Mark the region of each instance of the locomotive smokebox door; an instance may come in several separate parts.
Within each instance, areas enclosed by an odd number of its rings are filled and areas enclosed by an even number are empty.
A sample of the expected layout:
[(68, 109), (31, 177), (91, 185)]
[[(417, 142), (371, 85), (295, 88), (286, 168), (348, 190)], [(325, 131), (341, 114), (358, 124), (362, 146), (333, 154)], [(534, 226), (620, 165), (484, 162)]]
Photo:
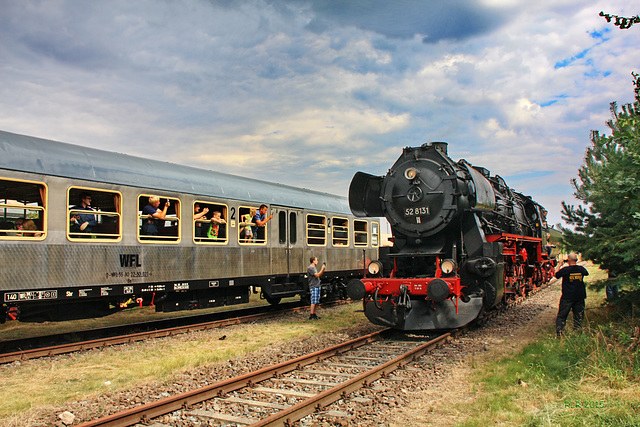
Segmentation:
[(446, 227), (458, 212), (457, 199), (459, 192), (457, 188), (457, 175), (446, 157), (446, 143), (430, 143), (418, 148), (407, 147), (385, 177), (382, 190), (382, 199), (385, 203), (385, 214), (391, 223), (407, 236), (418, 237), (430, 236), (437, 233)]

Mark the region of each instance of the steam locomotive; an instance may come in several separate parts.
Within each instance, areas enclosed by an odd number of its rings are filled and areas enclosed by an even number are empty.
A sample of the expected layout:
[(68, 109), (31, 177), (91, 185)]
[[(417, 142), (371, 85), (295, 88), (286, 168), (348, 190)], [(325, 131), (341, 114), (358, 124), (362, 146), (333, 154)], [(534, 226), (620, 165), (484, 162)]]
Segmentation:
[(448, 155), (446, 142), (431, 142), (418, 147), (407, 147), (385, 176), (381, 177), (359, 172), (353, 177), (349, 191), (350, 209), (356, 217), (386, 217), (391, 226), (393, 247), (380, 251), (380, 259), (370, 261), (366, 278), (350, 280), (346, 291), (352, 299), (363, 299), (365, 314), (372, 323), (403, 330), (440, 330), (461, 327), (473, 321), (484, 311), (494, 308), (502, 302), (535, 289), (553, 277), (553, 259), (547, 248), (546, 211), (540, 204), (508, 187), (500, 176), (491, 176), (490, 171), (461, 160), (455, 163)]

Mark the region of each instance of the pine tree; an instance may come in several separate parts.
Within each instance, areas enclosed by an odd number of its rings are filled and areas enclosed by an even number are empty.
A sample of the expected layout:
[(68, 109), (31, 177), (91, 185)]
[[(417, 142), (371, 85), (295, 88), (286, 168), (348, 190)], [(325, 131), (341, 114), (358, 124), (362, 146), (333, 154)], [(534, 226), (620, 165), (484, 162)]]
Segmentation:
[(605, 18), (607, 22), (611, 22), (613, 18), (613, 20), (615, 25), (622, 29), (629, 29), (633, 24), (640, 23), (640, 16), (638, 15), (630, 17), (624, 17), (622, 16), (609, 14), (601, 11), (599, 15)]
[(621, 288), (632, 290), (640, 289), (640, 75), (633, 73), (635, 87), (635, 103), (623, 106), (619, 112), (616, 102), (611, 104), (612, 119), (607, 122), (612, 135), (604, 135), (597, 131), (591, 132), (591, 145), (586, 152), (584, 165), (578, 170), (578, 178), (573, 180), (576, 198), (584, 205), (576, 207), (563, 202), (563, 218), (574, 230), (563, 229), (565, 243), (574, 250), (582, 253), (584, 258), (591, 260), (607, 270)]

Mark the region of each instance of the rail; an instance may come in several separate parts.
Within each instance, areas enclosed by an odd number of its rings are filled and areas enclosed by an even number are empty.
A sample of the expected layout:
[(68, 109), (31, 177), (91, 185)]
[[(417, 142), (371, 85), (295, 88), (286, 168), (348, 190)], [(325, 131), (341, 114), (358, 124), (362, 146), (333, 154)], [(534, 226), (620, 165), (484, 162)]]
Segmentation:
[[(393, 343), (413, 347), (390, 360), (378, 364), (362, 373), (352, 376), (326, 390), (314, 394), (298, 392), (294, 394), (303, 399), (299, 402), (258, 420), (256, 414), (251, 418), (240, 418), (221, 412), (188, 409), (195, 405), (213, 399), (224, 399), (230, 393), (245, 389), (256, 396), (261, 394), (278, 393), (294, 395), (282, 389), (258, 386), (261, 382), (276, 379), (282, 379), (284, 375), (298, 372), (303, 375), (307, 373), (337, 377), (345, 375), (321, 369), (322, 364), (339, 363), (349, 356), (354, 368), (360, 368), (373, 359), (350, 354), (358, 350), (367, 351), (375, 351), (367, 347), (380, 342), (390, 330), (384, 330), (361, 337), (250, 373), (226, 380), (199, 389), (184, 393), (82, 424), (81, 427), (95, 427), (102, 426), (121, 427), (150, 422), (155, 418), (185, 408), (189, 415), (209, 419), (214, 419), (245, 424), (249, 423), (252, 427), (265, 426), (283, 426), (288, 425), (340, 399), (354, 391), (382, 377), (403, 366), (451, 338), (452, 333), (447, 333), (416, 346), (414, 341), (393, 341)], [(255, 399), (241, 399), (244, 403), (258, 407), (277, 406)], [(390, 349), (387, 343), (383, 342), (381, 347), (387, 355)], [(319, 369), (305, 369), (311, 366)], [(332, 383), (323, 382), (320, 386)], [(379, 356), (381, 361), (386, 356)], [(238, 402), (238, 398), (230, 400)]]

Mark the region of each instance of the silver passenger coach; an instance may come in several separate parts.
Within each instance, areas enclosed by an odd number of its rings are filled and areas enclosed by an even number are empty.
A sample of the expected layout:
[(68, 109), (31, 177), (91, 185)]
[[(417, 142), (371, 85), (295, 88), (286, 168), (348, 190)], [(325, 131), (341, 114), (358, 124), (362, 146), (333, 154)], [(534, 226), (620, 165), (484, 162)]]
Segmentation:
[[(0, 319), (23, 317), (69, 318), (86, 316), (96, 309), (117, 308), (132, 304), (155, 305), (157, 310), (170, 311), (248, 302), (250, 287), (259, 287), (263, 296), (271, 303), (278, 303), (282, 297), (297, 295), (308, 298), (306, 271), (311, 255), (327, 262), (327, 273), (323, 279), (323, 297), (328, 298), (344, 297), (345, 281), (361, 275), (370, 259), (376, 259), (380, 240), (379, 221), (354, 218), (344, 197), (283, 185), (0, 131), (0, 296), (4, 305)], [(253, 214), (264, 203), (273, 217), (262, 232), (250, 238), (245, 234)], [(161, 210), (168, 201), (166, 216), (160, 221), (142, 212), (152, 196), (159, 196)], [(158, 234), (145, 234), (145, 222), (154, 221)], [(82, 205), (90, 201), (91, 211)]]

